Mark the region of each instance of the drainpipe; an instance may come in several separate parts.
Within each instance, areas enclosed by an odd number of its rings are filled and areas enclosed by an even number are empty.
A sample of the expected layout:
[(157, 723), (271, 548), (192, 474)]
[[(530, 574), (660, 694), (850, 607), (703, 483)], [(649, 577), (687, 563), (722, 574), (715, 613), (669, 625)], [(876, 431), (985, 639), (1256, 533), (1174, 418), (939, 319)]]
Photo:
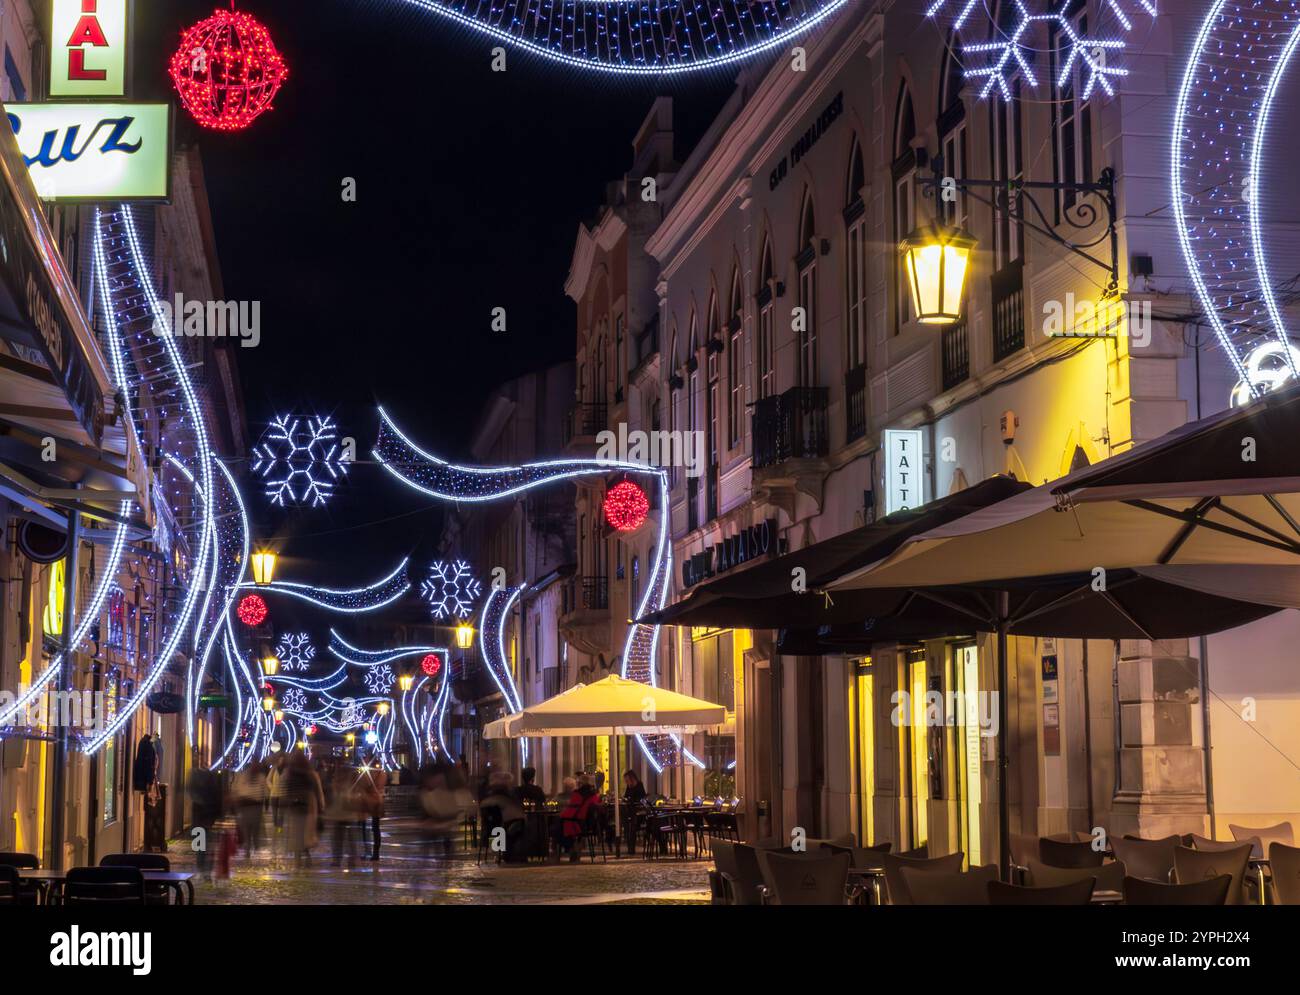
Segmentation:
[(1207, 811), (1209, 822), (1210, 839), (1217, 839), (1213, 782), (1210, 709), (1209, 692), (1208, 657), (1208, 638), (1203, 635), (1199, 638), (1200, 656), (1200, 693), (1202, 704), (1202, 718), (1204, 749), (1204, 774), (1205, 778)]
[(1087, 818), (1087, 827), (1090, 834), (1096, 823), (1095, 818), (1093, 784), (1091, 761), (1092, 756), (1090, 694), (1089, 675), (1089, 662), (1088, 639), (1083, 639), (1082, 644), (1084, 741), (1085, 749), (1086, 796)]

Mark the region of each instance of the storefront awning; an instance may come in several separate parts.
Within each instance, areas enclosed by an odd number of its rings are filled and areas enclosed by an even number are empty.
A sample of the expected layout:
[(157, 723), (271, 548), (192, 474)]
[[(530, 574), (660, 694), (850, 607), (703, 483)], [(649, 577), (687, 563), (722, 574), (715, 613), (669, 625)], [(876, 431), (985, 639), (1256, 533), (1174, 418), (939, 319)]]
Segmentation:
[(72, 280), (64, 264), (5, 115), (0, 115), (0, 245), (0, 488), (14, 500), (79, 507), (107, 521), (119, 515), (122, 500), (133, 501), (137, 513), (148, 518), (150, 475), (130, 421), (117, 398), (104, 360)]

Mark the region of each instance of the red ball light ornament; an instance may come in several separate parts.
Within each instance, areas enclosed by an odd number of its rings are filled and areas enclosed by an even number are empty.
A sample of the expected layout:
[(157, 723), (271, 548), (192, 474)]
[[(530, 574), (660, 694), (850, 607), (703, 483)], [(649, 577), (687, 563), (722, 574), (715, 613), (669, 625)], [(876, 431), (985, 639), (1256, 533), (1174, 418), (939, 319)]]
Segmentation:
[(430, 653), (422, 658), (421, 665), (422, 671), (427, 675), (431, 677), (436, 676), (441, 667), (441, 661), (438, 655)]
[(265, 27), (250, 14), (233, 10), (218, 10), (210, 17), (185, 31), (179, 48), (171, 58), (169, 70), (182, 104), (202, 126), (219, 131), (238, 131), (247, 127), (260, 115), (271, 108), (271, 103), (288, 74), (287, 67)]
[(240, 601), (237, 607), (237, 614), (241, 622), (251, 627), (259, 625), (267, 618), (268, 610), (265, 602), (258, 594), (248, 594)]
[(649, 501), (643, 489), (631, 481), (625, 480), (609, 490), (605, 496), (604, 509), (605, 519), (610, 526), (619, 531), (631, 531), (643, 524), (649, 513)]

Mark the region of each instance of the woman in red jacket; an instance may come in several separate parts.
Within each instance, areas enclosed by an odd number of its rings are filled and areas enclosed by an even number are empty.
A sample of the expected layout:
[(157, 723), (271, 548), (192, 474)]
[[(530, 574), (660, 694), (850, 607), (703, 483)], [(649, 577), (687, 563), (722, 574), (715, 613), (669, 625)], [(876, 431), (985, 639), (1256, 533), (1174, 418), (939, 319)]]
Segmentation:
[[(568, 853), (571, 861), (576, 862), (581, 858), (575, 844), (583, 829), (591, 818), (600, 802), (600, 797), (592, 784), (589, 776), (583, 775), (570, 794), (567, 804), (561, 812), (557, 827), (553, 832), (558, 848)], [(565, 787), (568, 788), (573, 779), (565, 778)]]

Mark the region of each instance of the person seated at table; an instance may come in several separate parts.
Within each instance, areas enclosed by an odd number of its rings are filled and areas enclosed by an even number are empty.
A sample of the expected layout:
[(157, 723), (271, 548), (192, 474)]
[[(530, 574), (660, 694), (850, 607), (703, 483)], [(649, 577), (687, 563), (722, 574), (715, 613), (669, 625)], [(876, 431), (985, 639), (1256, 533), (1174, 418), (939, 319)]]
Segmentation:
[(623, 796), (623, 827), (626, 845), (629, 853), (634, 852), (640, 819), (640, 811), (644, 805), (647, 793), (637, 773), (629, 768), (623, 776), (625, 788)]
[(530, 766), (524, 768), (521, 772), (521, 784), (516, 790), (516, 797), (526, 810), (530, 807), (539, 808), (543, 806), (546, 800), (546, 796), (543, 790), (535, 784), (536, 776), (536, 769)]
[(524, 810), (517, 798), (512, 775), (507, 771), (496, 771), (491, 774), (485, 794), (480, 803), (484, 833), (491, 842), (494, 838), (494, 830), (501, 827), (505, 829), (503, 859), (511, 862), (527, 858), (521, 848), (525, 827)]
[(599, 811), (599, 797), (589, 775), (584, 774), (577, 782), (572, 778), (565, 778), (565, 786), (573, 785), (573, 789), (564, 808), (552, 828), (552, 834), (559, 850), (568, 854), (571, 862), (577, 862), (581, 856), (575, 845), (585, 826)]

